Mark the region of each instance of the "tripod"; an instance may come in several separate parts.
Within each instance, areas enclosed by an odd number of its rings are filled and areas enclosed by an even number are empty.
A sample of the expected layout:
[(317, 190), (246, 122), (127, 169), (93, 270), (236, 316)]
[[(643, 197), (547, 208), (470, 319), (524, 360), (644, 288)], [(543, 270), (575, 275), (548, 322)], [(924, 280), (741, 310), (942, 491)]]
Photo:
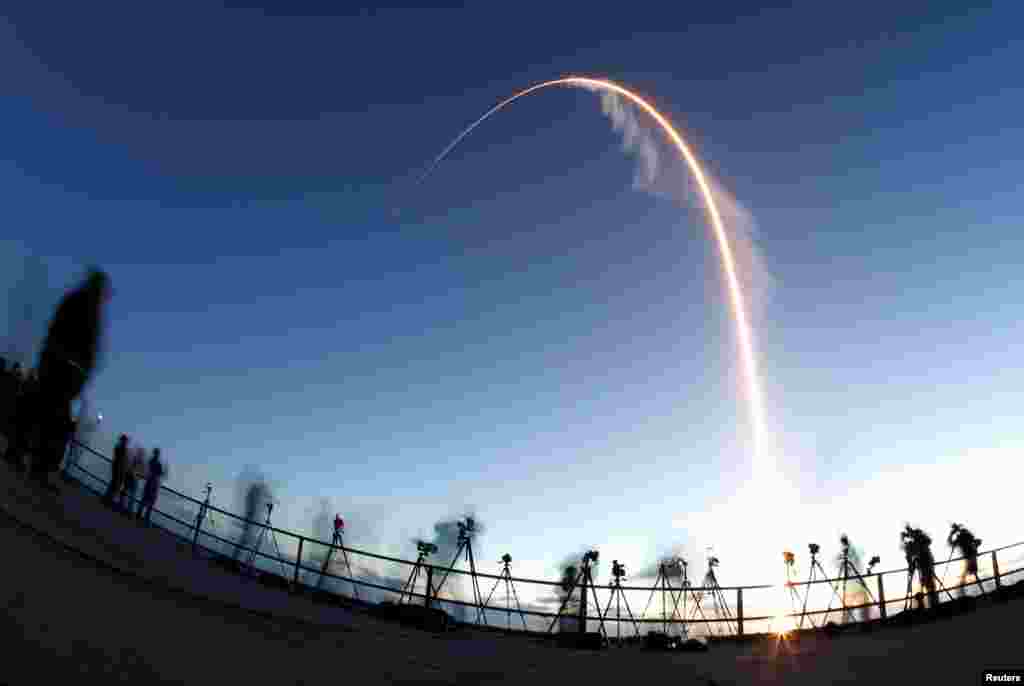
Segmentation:
[[(927, 588), (925, 579), (921, 572), (920, 566), (915, 559), (909, 560), (907, 587), (905, 599), (904, 611), (908, 611), (911, 607), (913, 584), (913, 580), (916, 573), (918, 578), (918, 583), (921, 588)], [(951, 601), (955, 600), (952, 594), (933, 571), (932, 576), (932, 580), (939, 588), (928, 592), (931, 601), (938, 598), (938, 590), (945, 592)]]
[[(596, 552), (584, 554), (580, 570), (570, 586), (562, 603), (548, 630), (550, 634), (572, 596), (573, 592), (577, 587), (581, 587), (580, 620), (579, 633), (586, 633), (586, 627), (588, 591), (592, 593), (595, 606), (600, 608), (596, 590), (592, 577), (591, 560), (596, 560)], [(603, 618), (599, 612), (598, 619), (602, 635), (607, 639), (607, 633), (605, 629)]]
[[(704, 587), (711, 590), (712, 604), (717, 617), (725, 617), (726, 627), (729, 633), (733, 633), (732, 617), (720, 586), (714, 572), (714, 567), (717, 566), (717, 558), (712, 558), (707, 572), (704, 579)], [(700, 609), (700, 602), (697, 598), (697, 609)]]
[(471, 541), (473, 529), (471, 518), (466, 525), (459, 521), (459, 534), (457, 550), (449, 567), (435, 589), (435, 593), (439, 594), (444, 584), (459, 558), (464, 552), (470, 568), (471, 583), (473, 590), (473, 599), (477, 609), (477, 624), (486, 623), (486, 616), (483, 608), (484, 602), (475, 566), (475, 561), (472, 549)]
[(273, 503), (266, 503), (267, 513), (265, 523), (261, 529), (253, 548), (249, 553), (246, 563), (254, 572), (255, 570), (254, 562), (257, 555), (261, 549), (269, 531), (269, 537), (273, 544), (274, 549), (277, 555), (277, 559), (281, 567), (284, 579), (288, 579), (288, 571), (284, 564), (281, 551), (274, 531), (271, 525), (271, 515), (273, 507)]
[[(320, 589), (330, 564), (333, 553), (337, 549), (341, 551), (343, 562), (351, 580), (353, 576), (351, 567), (346, 549), (344, 547), (342, 536), (342, 528), (336, 526), (330, 547), (324, 560), (316, 588)], [(355, 598), (359, 600), (359, 593), (357, 584), (352, 579), (352, 585)]]
[[(847, 606), (846, 595), (847, 584), (852, 574), (859, 582), (861, 586), (867, 594), (873, 604), (875, 603), (875, 599), (863, 577), (853, 561), (849, 557), (848, 551), (845, 547), (841, 555), (842, 577), (842, 592), (840, 596), (842, 607), (842, 614), (844, 623), (850, 621), (852, 617), (852, 611)], [(826, 622), (831, 609), (831, 598), (826, 614)]]
[(491, 599), (498, 587), (498, 585), (504, 581), (506, 598), (507, 624), (507, 630), (511, 631), (511, 611), (510, 600), (514, 599), (522, 621), (524, 631), (528, 631), (528, 629), (512, 579), (510, 571), (511, 556), (506, 554), (502, 559), (503, 567), (500, 576), (488, 596), (484, 604), (489, 607)]
[[(815, 580), (816, 574), (820, 572), (821, 580), (826, 581), (833, 593), (830, 599), (828, 608), (831, 609), (831, 603), (833, 598), (838, 595), (838, 591), (829, 579), (827, 574), (816, 557), (816, 550), (812, 550), (811, 555), (811, 562), (809, 574), (800, 620), (797, 629), (802, 629), (804, 619), (806, 615), (810, 589)], [(814, 628), (817, 628), (813, 618), (808, 618)], [(828, 613), (827, 611), (824, 619), (827, 621)]]
[(793, 578), (794, 572), (795, 558), (792, 553), (785, 553), (784, 558), (786, 569), (786, 581), (785, 585), (789, 592), (791, 599), (791, 605), (794, 613), (796, 612), (801, 600)]
[[(422, 569), (426, 558), (430, 552), (421, 548), (409, 578), (402, 588), (398, 604), (402, 604), (406, 595), (409, 594), (409, 602), (412, 603), (412, 597), (415, 591), (415, 584)], [(428, 570), (426, 595), (429, 599), (432, 591), (430, 579), (431, 575)]]
[[(685, 618), (685, 588), (684, 586), (683, 600), (684, 606), (683, 617), (679, 617), (679, 598), (675, 593), (669, 582), (668, 570), (669, 564), (663, 563), (659, 565), (658, 576), (641, 617), (644, 620), (656, 592), (661, 591), (662, 601), (663, 632), (668, 635), (668, 623), (677, 619), (682, 622), (682, 633), (685, 640), (688, 633)], [(670, 616), (667, 610), (665, 596), (666, 591), (672, 599), (674, 609)], [(684, 574), (686, 563), (680, 560)]]
[(616, 638), (617, 642), (621, 647), (621, 604), (625, 604), (629, 618), (633, 625), (637, 638), (640, 635), (638, 625), (632, 613), (627, 600), (621, 587), (621, 579), (625, 577), (625, 571), (623, 566), (619, 565), (618, 561), (613, 559), (613, 574), (614, 580), (612, 586), (611, 593), (602, 618), (607, 618), (613, 598), (615, 600), (616, 606)]

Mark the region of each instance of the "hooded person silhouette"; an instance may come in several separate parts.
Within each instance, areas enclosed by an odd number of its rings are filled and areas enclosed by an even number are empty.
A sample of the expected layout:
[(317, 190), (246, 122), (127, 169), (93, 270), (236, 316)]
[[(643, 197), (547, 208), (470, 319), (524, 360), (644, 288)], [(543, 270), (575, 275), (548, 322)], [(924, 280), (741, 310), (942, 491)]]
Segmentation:
[(38, 384), (33, 405), (35, 424), (39, 431), (40, 444), (33, 455), (31, 476), (34, 481), (52, 491), (60, 490), (49, 482), (49, 475), (58, 469), (65, 452), (72, 428), (71, 405), (89, 380), (96, 366), (102, 325), (102, 309), (110, 294), (109, 276), (101, 270), (91, 269), (84, 282), (61, 300), (49, 325), (48, 332), (40, 353), (38, 369)]

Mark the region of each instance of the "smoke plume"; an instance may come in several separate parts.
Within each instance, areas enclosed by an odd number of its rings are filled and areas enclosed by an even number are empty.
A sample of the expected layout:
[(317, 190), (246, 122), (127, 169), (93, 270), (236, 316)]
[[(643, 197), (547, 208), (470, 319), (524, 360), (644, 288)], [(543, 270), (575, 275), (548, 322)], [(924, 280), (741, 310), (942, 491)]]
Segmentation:
[[(603, 113), (608, 117), (614, 130), (621, 134), (623, 151), (636, 159), (633, 188), (673, 201), (684, 207), (704, 212), (705, 208), (696, 182), (685, 163), (653, 123), (643, 116), (634, 105), (615, 93), (595, 88), (587, 88), (599, 92)], [(762, 319), (772, 286), (773, 281), (761, 253), (757, 247), (757, 226), (752, 213), (705, 168), (705, 175), (728, 233), (744, 291), (748, 312), (752, 320)]]

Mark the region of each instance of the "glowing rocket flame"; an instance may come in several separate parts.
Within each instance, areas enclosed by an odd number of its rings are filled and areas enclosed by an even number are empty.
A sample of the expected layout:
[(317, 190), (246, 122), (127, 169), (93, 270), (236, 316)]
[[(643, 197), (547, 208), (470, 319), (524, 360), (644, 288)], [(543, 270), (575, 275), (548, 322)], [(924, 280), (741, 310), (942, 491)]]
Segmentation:
[[(632, 91), (616, 83), (607, 80), (571, 76), (539, 83), (524, 89), (501, 101), (460, 133), (430, 164), (417, 183), (422, 183), (433, 170), (460, 142), (489, 117), (513, 102), (534, 92), (548, 87), (564, 85), (611, 92), (627, 99), (649, 115), (657, 122), (681, 154), (698, 185), (718, 246), (737, 332), (741, 362), (745, 379), (755, 457), (765, 460), (773, 457), (765, 454), (766, 442), (766, 422), (764, 416), (762, 393), (751, 328), (737, 271), (733, 250), (710, 185), (695, 155), (672, 124), (654, 106)], [(774, 465), (769, 463), (770, 468), (767, 473), (774, 473)]]

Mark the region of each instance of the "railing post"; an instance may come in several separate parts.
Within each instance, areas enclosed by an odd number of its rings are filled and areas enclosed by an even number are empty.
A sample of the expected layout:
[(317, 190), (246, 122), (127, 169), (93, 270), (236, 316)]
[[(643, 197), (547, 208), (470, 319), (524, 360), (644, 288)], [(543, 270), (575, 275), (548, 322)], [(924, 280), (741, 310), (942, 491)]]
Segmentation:
[(427, 564), (426, 569), (427, 574), (426, 581), (426, 589), (424, 606), (430, 609), (432, 600), (433, 588), (432, 580), (433, 572), (433, 566)]
[(742, 636), (744, 632), (743, 619), (743, 588), (737, 588), (737, 627), (738, 635)]
[(997, 589), (1001, 588), (1000, 572), (998, 563), (997, 554), (994, 549), (991, 554), (992, 558), (993, 572), (993, 576), (995, 583)]
[(297, 586), (302, 556), (303, 549), (304, 537), (300, 536), (299, 541), (298, 549), (293, 579), (293, 586)]
[(882, 574), (878, 574), (877, 579), (877, 585), (878, 599), (880, 616), (883, 620), (887, 618), (887, 613), (884, 589), (883, 577)]

